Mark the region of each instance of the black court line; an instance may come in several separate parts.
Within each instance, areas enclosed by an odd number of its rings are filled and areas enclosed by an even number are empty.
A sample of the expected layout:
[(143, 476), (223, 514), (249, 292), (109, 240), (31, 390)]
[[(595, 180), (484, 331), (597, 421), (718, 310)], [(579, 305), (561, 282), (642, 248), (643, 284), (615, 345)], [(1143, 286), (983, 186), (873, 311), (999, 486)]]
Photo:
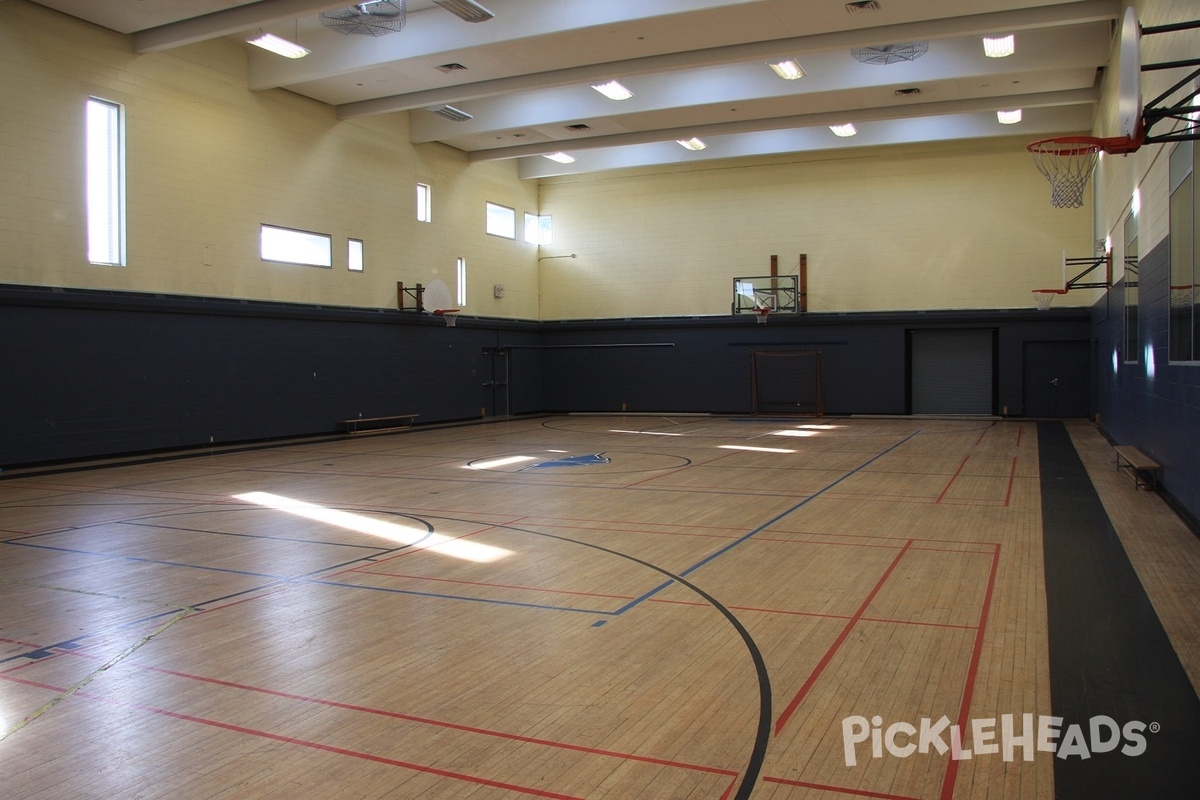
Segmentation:
[[(1042, 503), (1052, 714), (1063, 718), (1054, 765), (1056, 800), (1139, 800), (1196, 796), (1200, 784), (1200, 701), (1123, 547), (1062, 422), (1038, 422), (1038, 440)], [(1074, 724), (1090, 757), (1078, 746), (1064, 757), (1063, 748)], [(1144, 738), (1144, 752), (1136, 756), (1137, 736), (1113, 732), (1104, 717)], [(1095, 743), (1121, 739), (1109, 752), (1096, 752)], [(1136, 723), (1146, 724), (1140, 734)]]

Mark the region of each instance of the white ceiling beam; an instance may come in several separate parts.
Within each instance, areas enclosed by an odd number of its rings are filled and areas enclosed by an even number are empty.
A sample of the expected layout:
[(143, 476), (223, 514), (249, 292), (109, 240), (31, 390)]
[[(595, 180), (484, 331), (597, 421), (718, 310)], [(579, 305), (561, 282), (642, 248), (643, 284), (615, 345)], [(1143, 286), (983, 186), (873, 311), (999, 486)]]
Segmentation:
[(396, 112), (520, 91), (569, 85), (604, 78), (661, 72), (769, 58), (781, 55), (801, 56), (809, 52), (846, 49), (892, 41), (924, 40), (993, 33), (998, 30), (1020, 31), (1049, 26), (1065, 26), (1116, 19), (1119, 12), (1118, 0), (1083, 0), (1083, 2), (941, 19), (686, 51), (490, 80), (348, 103), (338, 106), (338, 117), (342, 119)]
[(133, 51), (140, 54), (164, 51), (186, 45), (234, 34), (242, 31), (348, 6), (346, 0), (331, 2), (327, 0), (261, 0), (255, 2), (139, 31), (133, 34)]
[(502, 160), (553, 153), (563, 150), (584, 150), (652, 143), (697, 137), (701, 138), (752, 132), (823, 126), (849, 122), (860, 123), (874, 121), (927, 117), (1003, 109), (1095, 104), (1099, 98), (1098, 88), (968, 99), (892, 107), (870, 108), (760, 119), (605, 135), (578, 139), (527, 144), (469, 152), (468, 159), (472, 162)]

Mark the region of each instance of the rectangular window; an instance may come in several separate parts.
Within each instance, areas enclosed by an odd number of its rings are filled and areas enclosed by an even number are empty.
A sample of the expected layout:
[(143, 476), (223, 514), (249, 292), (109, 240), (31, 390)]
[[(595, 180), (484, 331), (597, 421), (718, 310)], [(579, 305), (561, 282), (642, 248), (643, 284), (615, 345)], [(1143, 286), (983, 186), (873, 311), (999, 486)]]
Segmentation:
[(1194, 169), (1196, 150), (1200, 145), (1193, 142), (1185, 142), (1176, 146), (1170, 156), (1169, 240), (1170, 244), (1169, 327), (1169, 362), (1200, 362), (1200, 291), (1197, 286), (1200, 275), (1200, 249), (1197, 245), (1196, 233), (1200, 228), (1200, 202), (1198, 202)]
[(467, 270), (465, 258), (461, 257), (457, 259), (456, 268), (456, 302), (458, 307), (464, 307), (467, 303)]
[(416, 187), (417, 220), (421, 222), (431, 222), (431, 188), (428, 184), (418, 183)]
[(486, 230), (488, 234), (515, 240), (515, 209), (488, 202), (486, 202)]
[(363, 241), (355, 239), (348, 239), (348, 269), (351, 271), (362, 272), (364, 268)]
[(1140, 342), (1138, 328), (1138, 231), (1137, 216), (1132, 210), (1125, 219), (1124, 230), (1125, 316), (1124, 320), (1125, 334), (1125, 349), (1123, 360), (1127, 363), (1138, 363), (1140, 359)]
[(285, 228), (262, 224), (260, 231), (261, 260), (291, 264), (332, 268), (332, 237), (328, 235)]
[(125, 240), (125, 182), (123, 108), (118, 104), (90, 97), (86, 104), (86, 188), (87, 256), (90, 263), (122, 266), (126, 263)]
[(538, 245), (552, 245), (552, 217), (548, 215), (539, 215), (524, 213), (524, 238), (526, 243)]

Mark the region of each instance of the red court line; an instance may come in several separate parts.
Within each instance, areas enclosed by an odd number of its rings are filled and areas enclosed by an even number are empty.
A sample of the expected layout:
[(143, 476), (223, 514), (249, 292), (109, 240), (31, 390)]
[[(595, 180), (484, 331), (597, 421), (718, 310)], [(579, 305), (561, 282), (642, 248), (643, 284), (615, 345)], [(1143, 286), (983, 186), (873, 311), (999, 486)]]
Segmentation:
[(793, 780), (768, 776), (764, 776), (763, 781), (790, 786), (814, 789), (863, 797), (878, 798), (885, 800), (921, 800), (909, 796), (854, 789)]
[[(450, 771), (297, 738), (181, 713), (142, 704), (124, 701), (80, 691), (73, 696), (139, 710), (184, 721), (192, 722), (257, 737), (331, 753), (480, 785), (503, 789), (533, 796), (555, 800), (587, 800), (573, 795), (566, 795)], [(0, 679), (60, 692), (67, 689), (0, 674)]]
[(963, 459), (956, 471), (937, 498), (935, 503), (940, 504), (943, 500), (953, 484), (960, 475), (970, 457), (969, 455), (963, 457)]
[[(997, 575), (1000, 551), (1000, 544), (995, 544), (994, 548), (991, 569), (983, 601), (978, 625), (957, 722), (960, 730), (967, 728), (969, 714), (989, 613)], [(959, 760), (951, 758), (948, 764), (940, 796), (941, 800), (952, 800), (955, 781), (957, 776)]]
[(853, 616), (847, 622), (842, 631), (805, 682), (779, 717), (775, 726), (775, 734), (778, 735), (786, 725), (795, 711), (842, 645), (855, 625), (863, 616), (865, 612), (897, 565), (913, 544), (913, 539), (908, 539)]
[(1011, 499), (1017, 468), (1017, 458), (1013, 456), (1004, 502), (1004, 506), (1008, 507)]
[(737, 771), (673, 760), (607, 750), (509, 733), (408, 714), (290, 693), (152, 666), (128, 665), (140, 670), (159, 673), (196, 681), (317, 705), (368, 714), (513, 741), (577, 752), (719, 775), (734, 776), (738, 775)]

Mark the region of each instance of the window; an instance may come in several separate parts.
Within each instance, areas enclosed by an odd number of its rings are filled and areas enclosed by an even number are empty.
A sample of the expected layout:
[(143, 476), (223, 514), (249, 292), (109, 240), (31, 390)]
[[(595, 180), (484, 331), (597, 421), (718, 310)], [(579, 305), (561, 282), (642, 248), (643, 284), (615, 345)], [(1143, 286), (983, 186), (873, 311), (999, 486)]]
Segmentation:
[(348, 269), (351, 271), (362, 272), (364, 268), (363, 241), (355, 239), (348, 239)]
[(121, 266), (125, 265), (125, 209), (123, 115), (123, 108), (118, 104), (90, 97), (86, 104), (86, 196), (87, 256), (90, 263)]
[(1169, 321), (1169, 362), (1200, 362), (1200, 295), (1197, 284), (1200, 276), (1200, 250), (1195, 236), (1200, 227), (1200, 206), (1194, 173), (1195, 156), (1200, 143), (1184, 142), (1175, 147), (1170, 156), (1169, 238), (1170, 242)]
[(421, 222), (431, 222), (431, 188), (428, 184), (418, 183), (416, 189), (417, 215), (417, 220)]
[(289, 229), (263, 224), (260, 231), (261, 260), (292, 264), (330, 268), (332, 264), (332, 238), (328, 235)]
[(458, 307), (464, 307), (467, 303), (467, 270), (465, 258), (459, 257), (456, 264), (456, 302)]
[(515, 239), (515, 209), (487, 202), (486, 207), (486, 232), (491, 235), (499, 236), (510, 239)]
[(526, 243), (540, 245), (552, 245), (552, 217), (548, 215), (541, 216), (525, 212), (524, 219), (525, 228), (524, 237)]
[(1136, 211), (1131, 211), (1124, 221), (1124, 233), (1125, 313), (1124, 317), (1125, 337), (1124, 362), (1137, 364), (1140, 360), (1140, 347), (1138, 329), (1138, 228)]

